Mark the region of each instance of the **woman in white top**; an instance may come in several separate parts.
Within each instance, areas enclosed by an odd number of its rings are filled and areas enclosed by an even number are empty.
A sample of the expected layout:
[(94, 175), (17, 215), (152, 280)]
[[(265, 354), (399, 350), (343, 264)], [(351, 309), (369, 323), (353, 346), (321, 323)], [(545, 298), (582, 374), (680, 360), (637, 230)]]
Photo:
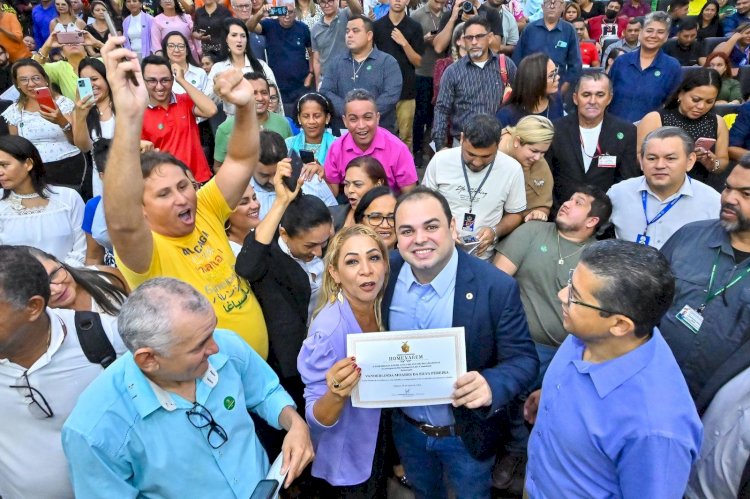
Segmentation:
[[(162, 43), (162, 51), (170, 63), (178, 65), (185, 71), (184, 76), (187, 81), (199, 90), (205, 93), (208, 80), (206, 72), (199, 66), (194, 57), (187, 39), (183, 34), (177, 31), (172, 31), (166, 35)], [(183, 87), (175, 80), (171, 90), (176, 94), (182, 94), (186, 93)]]
[(42, 87), (50, 87), (50, 79), (40, 64), (30, 59), (23, 59), (14, 64), (11, 70), (11, 75), (19, 92), (19, 97), (17, 103), (8, 107), (1, 115), (7, 121), (10, 134), (22, 136), (32, 142), (38, 150), (46, 170), (46, 181), (51, 184), (61, 185), (83, 191), (85, 196), (90, 193), (90, 176), (85, 159), (80, 150), (73, 144), (72, 115), (74, 104), (70, 99), (58, 95), (50, 88), (56, 107), (52, 109), (41, 105), (37, 100), (36, 89)]
[(193, 21), (190, 15), (186, 14), (180, 0), (160, 0), (159, 14), (155, 16), (151, 34), (151, 43), (152, 51), (160, 54), (162, 41), (167, 34), (174, 31), (178, 31), (191, 41), (189, 43), (194, 54), (201, 54), (200, 41), (192, 37), (201, 35), (193, 32)]
[[(224, 32), (222, 54), (222, 60), (214, 64), (208, 76), (208, 89), (207, 93), (218, 105), (221, 101), (213, 92), (213, 83), (216, 76), (233, 67), (239, 69), (245, 74), (252, 72), (262, 73), (270, 83), (276, 83), (275, 76), (270, 67), (263, 61), (257, 59), (253, 54), (248, 41), (248, 29), (241, 20), (234, 18), (229, 18), (224, 21)], [(228, 103), (224, 103), (223, 110), (227, 116), (235, 115), (235, 107)]]
[(225, 227), (230, 246), (236, 257), (242, 248), (246, 236), (259, 225), (260, 221), (259, 215), (260, 209), (260, 203), (251, 183), (244, 192), (240, 201), (234, 211), (230, 214)]
[(142, 59), (152, 53), (151, 44), (151, 32), (153, 25), (153, 17), (149, 14), (143, 11), (143, 2), (140, 0), (126, 0), (125, 4), (126, 8), (130, 14), (123, 20), (123, 34), (126, 38), (125, 47), (133, 51)]
[(50, 22), (49, 29), (50, 33), (83, 31), (86, 27), (86, 23), (75, 16), (70, 0), (55, 0), (55, 8), (57, 12), (57, 17)]
[(22, 137), (9, 135), (0, 137), (0, 213), (0, 244), (33, 246), (44, 250), (72, 266), (83, 266), (86, 249), (86, 241), (82, 226), (84, 207), (81, 197), (72, 189), (48, 186), (45, 176), (45, 167), (37, 150), (31, 142)]
[(120, 272), (116, 268), (100, 266), (80, 267), (72, 267), (60, 261), (52, 255), (37, 248), (28, 246), (21, 247), (26, 250), (42, 264), (49, 275), (50, 289), (49, 307), (101, 313), (113, 316), (117, 315), (128, 294), (128, 288)]

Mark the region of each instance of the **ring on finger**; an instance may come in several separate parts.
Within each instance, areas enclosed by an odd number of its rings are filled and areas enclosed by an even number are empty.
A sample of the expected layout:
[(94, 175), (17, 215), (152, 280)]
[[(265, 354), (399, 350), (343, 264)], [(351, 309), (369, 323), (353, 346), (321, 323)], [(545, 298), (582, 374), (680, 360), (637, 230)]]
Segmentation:
[(340, 387), (340, 383), (334, 378), (336, 377), (332, 377), (332, 384), (333, 388), (339, 389), (338, 388)]

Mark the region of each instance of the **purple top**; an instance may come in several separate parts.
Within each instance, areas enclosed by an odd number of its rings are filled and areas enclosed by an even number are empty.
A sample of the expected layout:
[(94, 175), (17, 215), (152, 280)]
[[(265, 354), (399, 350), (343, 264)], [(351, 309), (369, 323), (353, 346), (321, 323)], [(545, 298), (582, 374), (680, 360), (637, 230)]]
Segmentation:
[[(141, 59), (151, 54), (151, 34), (153, 19), (153, 17), (147, 13), (143, 12), (140, 16), (142, 25), (141, 38)], [(130, 41), (128, 35), (129, 27), (132, 20), (132, 15), (128, 15), (123, 22), (123, 33), (126, 38), (125, 47), (131, 50)]]
[(362, 331), (347, 300), (342, 303), (337, 301), (324, 307), (310, 325), (309, 332), (298, 357), (298, 369), (305, 385), (304, 395), (306, 402), (306, 418), (309, 425), (316, 456), (312, 466), (312, 475), (325, 480), (334, 486), (358, 485), (370, 477), (380, 421), (380, 409), (353, 408), (348, 398), (337, 421), (331, 426), (324, 426), (316, 420), (313, 414), (314, 403), (328, 391), (325, 374), (333, 364), (346, 357), (346, 334), (361, 334)]

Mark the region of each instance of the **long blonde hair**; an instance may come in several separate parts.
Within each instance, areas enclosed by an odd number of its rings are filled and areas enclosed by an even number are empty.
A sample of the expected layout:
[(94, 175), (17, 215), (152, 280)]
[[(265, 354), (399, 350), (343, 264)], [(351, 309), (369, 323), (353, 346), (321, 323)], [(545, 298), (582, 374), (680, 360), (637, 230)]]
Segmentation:
[(554, 127), (551, 121), (544, 117), (536, 115), (527, 115), (519, 120), (516, 126), (508, 126), (502, 131), (509, 133), (513, 139), (519, 139), (521, 145), (552, 142), (554, 135)]
[(313, 315), (314, 319), (324, 307), (336, 301), (341, 290), (340, 285), (336, 283), (329, 269), (337, 267), (343, 245), (349, 239), (355, 236), (365, 236), (374, 240), (385, 262), (386, 270), (383, 287), (378, 293), (374, 304), (375, 310), (375, 315), (379, 330), (383, 330), (381, 307), (382, 300), (390, 271), (387, 246), (373, 229), (361, 224), (356, 224), (342, 229), (330, 240), (325, 258), (325, 272), (319, 295), (318, 303)]

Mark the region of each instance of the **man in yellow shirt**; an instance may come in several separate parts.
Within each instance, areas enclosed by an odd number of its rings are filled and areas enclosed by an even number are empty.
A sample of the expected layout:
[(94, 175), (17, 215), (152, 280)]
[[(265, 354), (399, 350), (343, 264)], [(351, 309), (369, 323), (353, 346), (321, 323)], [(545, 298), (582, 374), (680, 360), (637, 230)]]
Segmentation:
[[(132, 289), (153, 277), (173, 277), (191, 284), (209, 299), (218, 317), (218, 327), (233, 330), (246, 340), (264, 359), (268, 355), (267, 331), (260, 307), (247, 282), (234, 273), (235, 258), (224, 231), (224, 224), (246, 189), (259, 158), (259, 134), (252, 87), (239, 70), (226, 71), (216, 78), (215, 91), (222, 99), (237, 106), (234, 129), (228, 144), (226, 159), (219, 173), (197, 192), (187, 175), (187, 167), (171, 155), (164, 153), (147, 153), (141, 157), (139, 147), (144, 112), (149, 102), (147, 87), (161, 85), (160, 81), (144, 81), (135, 52), (114, 46), (125, 42), (123, 37), (110, 38), (102, 51), (117, 113), (114, 136), (104, 181), (104, 208), (109, 234), (115, 249), (118, 265)], [(127, 77), (125, 71), (132, 71), (139, 84), (135, 86)]]

